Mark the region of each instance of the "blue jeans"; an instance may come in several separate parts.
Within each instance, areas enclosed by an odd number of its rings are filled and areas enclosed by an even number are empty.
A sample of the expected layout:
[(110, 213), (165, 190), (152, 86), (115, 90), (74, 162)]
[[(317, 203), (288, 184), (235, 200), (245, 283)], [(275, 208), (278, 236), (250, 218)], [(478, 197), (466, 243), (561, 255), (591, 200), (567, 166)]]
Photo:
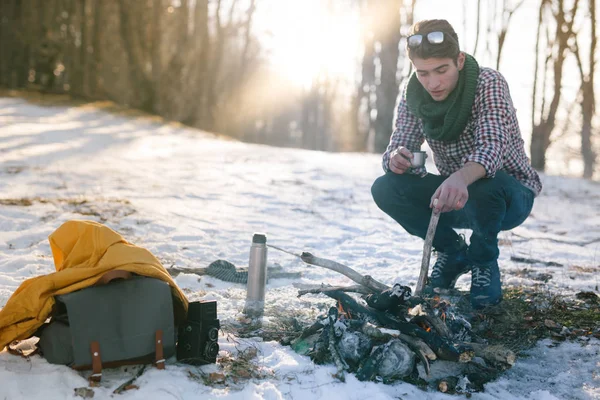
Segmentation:
[[(472, 233), (467, 254), (471, 263), (484, 266), (496, 261), (499, 255), (498, 242), (499, 231), (515, 228), (525, 221), (532, 209), (534, 198), (534, 192), (523, 185), (513, 177), (502, 171), (497, 171), (494, 178), (483, 178), (468, 186), (469, 198), (463, 209), (444, 213), (440, 217), (433, 242), (433, 247), (437, 250), (443, 252), (453, 247), (460, 238), (454, 229), (471, 229)], [(389, 172), (375, 181), (371, 189), (374, 200), (380, 209), (397, 221), (409, 234), (425, 238), (432, 210), (429, 207), (431, 197), (446, 177), (431, 174), (421, 177), (410, 174), (397, 174)]]

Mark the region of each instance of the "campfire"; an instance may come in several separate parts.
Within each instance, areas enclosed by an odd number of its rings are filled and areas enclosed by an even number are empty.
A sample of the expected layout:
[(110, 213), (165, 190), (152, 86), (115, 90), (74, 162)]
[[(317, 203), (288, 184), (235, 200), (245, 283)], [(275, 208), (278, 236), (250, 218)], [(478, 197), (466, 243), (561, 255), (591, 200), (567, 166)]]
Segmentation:
[(336, 271), (353, 280), (357, 285), (340, 287), (324, 286), (312, 287), (299, 290), (298, 297), (310, 294), (323, 294), (336, 301), (327, 314), (320, 317), (291, 342), (291, 346), (299, 353), (309, 355), (316, 364), (334, 364), (337, 369), (335, 377), (343, 382), (347, 373), (354, 373), (359, 380), (369, 380), (387, 383), (402, 380), (424, 387), (434, 387), (440, 391), (448, 393), (466, 393), (484, 390), (482, 386), (516, 363), (513, 351), (499, 345), (489, 345), (474, 333), (468, 320), (448, 298), (432, 293), (423, 293), (419, 296), (413, 296), (410, 288), (396, 283), (392, 288), (368, 276), (364, 276), (344, 265), (306, 253), (298, 255), (304, 262)]

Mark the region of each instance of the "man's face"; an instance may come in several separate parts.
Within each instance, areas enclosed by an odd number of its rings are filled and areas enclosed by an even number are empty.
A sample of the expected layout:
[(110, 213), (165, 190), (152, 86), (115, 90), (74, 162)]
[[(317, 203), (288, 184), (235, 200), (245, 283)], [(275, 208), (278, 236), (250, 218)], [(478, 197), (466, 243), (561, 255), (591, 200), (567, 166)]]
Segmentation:
[(444, 101), (456, 86), (459, 78), (459, 71), (463, 69), (465, 58), (465, 54), (460, 52), (456, 65), (452, 58), (427, 58), (429, 59), (413, 58), (412, 63), (416, 71), (417, 77), (419, 81), (435, 101)]

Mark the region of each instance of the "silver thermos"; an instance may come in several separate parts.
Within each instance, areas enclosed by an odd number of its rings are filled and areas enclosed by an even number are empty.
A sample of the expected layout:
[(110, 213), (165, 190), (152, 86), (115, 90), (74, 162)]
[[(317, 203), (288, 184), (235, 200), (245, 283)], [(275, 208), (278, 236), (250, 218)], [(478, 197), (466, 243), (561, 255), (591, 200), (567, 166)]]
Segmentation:
[(266, 235), (261, 233), (254, 233), (252, 240), (252, 244), (250, 249), (248, 275), (247, 292), (246, 302), (244, 312), (247, 315), (251, 317), (258, 317), (262, 316), (264, 309), (265, 293), (267, 277), (267, 256)]

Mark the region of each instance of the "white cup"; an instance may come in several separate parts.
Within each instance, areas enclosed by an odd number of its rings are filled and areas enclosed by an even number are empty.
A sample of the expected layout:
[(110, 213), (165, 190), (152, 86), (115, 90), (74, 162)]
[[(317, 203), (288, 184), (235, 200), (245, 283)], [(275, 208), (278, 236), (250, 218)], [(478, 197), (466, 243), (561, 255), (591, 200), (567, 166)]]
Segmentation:
[(411, 162), (412, 167), (424, 167), (427, 156), (427, 153), (424, 151), (415, 151), (417, 152), (412, 152), (413, 156), (413, 158)]

